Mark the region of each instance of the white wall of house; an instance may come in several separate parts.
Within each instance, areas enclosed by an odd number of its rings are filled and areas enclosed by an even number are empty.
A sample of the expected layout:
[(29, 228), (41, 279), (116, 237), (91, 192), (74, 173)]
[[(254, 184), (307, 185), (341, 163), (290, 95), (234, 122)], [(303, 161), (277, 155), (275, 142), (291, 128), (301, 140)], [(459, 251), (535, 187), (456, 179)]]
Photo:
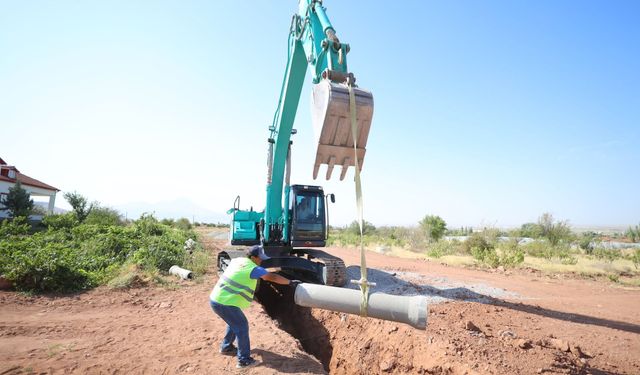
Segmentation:
[[(48, 197), (48, 207), (47, 211), (52, 214), (55, 206), (56, 191), (31, 186), (22, 184), (22, 188), (25, 190), (33, 197)], [(14, 184), (10, 182), (4, 181), (0, 181), (0, 194), (8, 194), (10, 188), (14, 186)], [(5, 211), (0, 211), (0, 218), (8, 217), (8, 213)], [(41, 216), (35, 216), (31, 219), (37, 219)]]

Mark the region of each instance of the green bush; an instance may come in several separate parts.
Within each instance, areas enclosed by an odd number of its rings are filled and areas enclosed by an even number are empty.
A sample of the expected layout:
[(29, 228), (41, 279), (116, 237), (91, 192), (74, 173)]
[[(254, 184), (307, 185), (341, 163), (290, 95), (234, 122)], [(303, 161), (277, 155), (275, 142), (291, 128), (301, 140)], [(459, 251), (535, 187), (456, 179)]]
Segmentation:
[(96, 275), (91, 273), (84, 269), (82, 262), (71, 248), (66, 247), (63, 243), (44, 241), (43, 236), (34, 235), (21, 241), (14, 241), (11, 247), (8, 242), (1, 242), (2, 253), (10, 252), (10, 262), (4, 271), (5, 277), (13, 282), (21, 289), (59, 292), (87, 288), (95, 285)]
[(574, 265), (578, 263), (578, 259), (573, 253), (568, 245), (563, 245), (561, 246), (557, 246), (554, 248), (554, 254), (552, 258), (558, 259), (562, 264), (569, 265)]
[(192, 271), (196, 276), (196, 277), (205, 274), (208, 270), (209, 265), (210, 261), (209, 253), (201, 249), (195, 249), (192, 254), (188, 255), (186, 261), (185, 259), (184, 267)]
[(124, 224), (122, 217), (118, 211), (107, 207), (94, 207), (87, 216), (84, 222), (86, 224), (91, 224), (113, 226), (120, 226)]
[(192, 225), (188, 219), (184, 218), (179, 218), (175, 223), (175, 228), (182, 230), (190, 230), (192, 229)]
[(636, 249), (634, 253), (631, 258), (632, 261), (636, 269), (640, 268), (640, 249)]
[(169, 236), (156, 236), (148, 239), (144, 245), (133, 254), (132, 261), (136, 264), (141, 266), (145, 269), (150, 269), (155, 268), (166, 273), (172, 265), (177, 265), (182, 266), (184, 262), (184, 250), (182, 248), (184, 241), (179, 242)]
[(496, 248), (491, 247), (487, 248), (475, 247), (471, 247), (470, 251), (473, 257), (480, 262), (485, 264), (493, 268), (497, 268), (500, 264), (500, 260), (495, 249)]
[(625, 237), (629, 239), (630, 241), (634, 243), (640, 241), (640, 225), (636, 225), (635, 227), (629, 227), (625, 233)]
[[(374, 225), (369, 222), (365, 220), (363, 220), (363, 235), (370, 235), (376, 232), (376, 228)], [(358, 221), (354, 220), (347, 228), (346, 230), (351, 233), (359, 236), (360, 234), (360, 227)]]
[(17, 217), (13, 219), (5, 219), (0, 222), (0, 239), (7, 238), (14, 236), (23, 236), (28, 235), (31, 228), (31, 226), (29, 225), (26, 217)]
[(511, 239), (510, 241), (500, 246), (501, 252), (499, 260), (500, 265), (507, 267), (514, 267), (524, 262), (524, 251), (519, 245), (517, 239)]
[(136, 267), (149, 275), (165, 272), (173, 265), (194, 267), (196, 273), (203, 273), (207, 271), (209, 258), (205, 251), (198, 245), (192, 255), (185, 255), (184, 242), (189, 238), (198, 238), (194, 232), (165, 226), (161, 224), (150, 215), (145, 215), (130, 226), (114, 225), (112, 212), (102, 211), (108, 214), (95, 216), (95, 224), (90, 217), (95, 212), (101, 212), (101, 208), (95, 208), (81, 225), (77, 219), (75, 213), (48, 216), (45, 220), (46, 230), (29, 235), (30, 227), (24, 219), (3, 222), (0, 227), (0, 272), (22, 290), (47, 291), (67, 291), (84, 289), (108, 282), (115, 277), (123, 277), (122, 266)]
[(161, 224), (173, 227), (175, 224), (175, 220), (170, 218), (165, 218), (160, 221), (161, 223)]
[(50, 215), (43, 217), (43, 223), (48, 229), (54, 230), (71, 229), (79, 224), (76, 214), (73, 212), (69, 212), (64, 214)]
[(538, 224), (534, 223), (524, 223), (526, 224), (522, 224), (520, 228), (514, 233), (517, 237), (538, 238), (540, 237), (542, 233), (542, 229), (541, 228)]
[(578, 246), (587, 254), (591, 254), (593, 251), (594, 247), (593, 243), (598, 235), (596, 233), (591, 231), (586, 231), (588, 232), (581, 233), (578, 237)]
[(593, 255), (598, 259), (611, 263), (617, 259), (621, 258), (622, 257), (622, 253), (618, 250), (614, 249), (607, 249), (603, 247), (598, 247), (593, 251)]
[(578, 259), (573, 253), (569, 244), (564, 243), (554, 246), (546, 239), (541, 239), (522, 246), (526, 254), (535, 257), (547, 259), (548, 261), (556, 260), (563, 264), (568, 264), (572, 265), (577, 263)]
[(573, 235), (570, 227), (567, 221), (556, 221), (550, 213), (545, 213), (538, 218), (538, 225), (540, 232), (541, 230), (540, 236), (546, 238), (554, 248), (562, 242), (567, 243), (573, 239)]
[(134, 224), (134, 226), (139, 233), (143, 235), (152, 236), (159, 236), (163, 234), (168, 227), (159, 223), (157, 219), (152, 215), (144, 213)]
[(538, 240), (526, 244), (521, 246), (525, 252), (525, 253), (533, 257), (542, 258), (549, 260), (553, 258), (554, 253), (553, 248), (546, 240)]
[(473, 254), (473, 249), (476, 249), (476, 253), (483, 253), (495, 248), (494, 244), (490, 242), (490, 240), (485, 234), (481, 232), (477, 232), (468, 237), (467, 239), (463, 244), (463, 248), (466, 254)]
[(432, 243), (427, 246), (427, 256), (434, 258), (439, 258), (445, 255), (453, 253), (451, 244), (445, 240), (441, 240), (436, 242)]

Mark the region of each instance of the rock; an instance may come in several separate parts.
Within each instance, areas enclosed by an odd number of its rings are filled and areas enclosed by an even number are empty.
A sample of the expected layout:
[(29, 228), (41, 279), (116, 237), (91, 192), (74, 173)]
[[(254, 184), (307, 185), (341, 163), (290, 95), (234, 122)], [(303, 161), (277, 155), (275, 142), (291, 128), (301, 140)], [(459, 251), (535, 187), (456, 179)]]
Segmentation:
[(161, 308), (169, 308), (171, 307), (171, 303), (169, 302), (164, 302), (160, 303), (158, 307)]
[(514, 345), (522, 349), (526, 349), (525, 350), (529, 349), (533, 347), (532, 344), (531, 340), (525, 339), (519, 339), (514, 342)]
[(398, 331), (398, 326), (394, 326), (390, 328), (388, 332), (390, 335), (390, 333)]
[(556, 339), (549, 339), (548, 342), (551, 347), (564, 352), (569, 352), (570, 349), (569, 344), (566, 340)]
[(371, 338), (369, 339), (363, 344), (362, 349), (367, 350), (371, 347), (372, 340)]
[(592, 357), (594, 356), (589, 353), (584, 351), (577, 345), (569, 345), (570, 352), (582, 359), (587, 358), (594, 358)]
[(395, 365), (395, 360), (392, 358), (388, 358), (390, 359), (384, 359), (380, 362), (379, 367), (381, 371), (386, 372), (387, 372), (393, 369)]
[(500, 332), (500, 337), (504, 338), (508, 338), (515, 339), (517, 338), (517, 334), (513, 332), (508, 330), (505, 330)]
[(483, 331), (478, 327), (471, 321), (467, 321), (464, 327), (467, 330), (479, 333)]

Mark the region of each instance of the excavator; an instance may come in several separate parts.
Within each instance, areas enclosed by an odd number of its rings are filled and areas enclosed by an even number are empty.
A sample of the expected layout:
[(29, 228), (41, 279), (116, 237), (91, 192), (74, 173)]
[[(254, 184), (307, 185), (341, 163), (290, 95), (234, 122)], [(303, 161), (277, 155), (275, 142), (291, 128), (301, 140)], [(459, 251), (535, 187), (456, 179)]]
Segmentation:
[[(317, 147), (312, 178), (317, 179), (320, 166), (326, 164), (326, 180), (330, 179), (335, 166), (341, 166), (340, 180), (344, 179), (350, 165), (362, 167), (373, 114), (373, 97), (370, 91), (357, 87), (355, 75), (347, 69), (347, 61), (350, 45), (340, 41), (331, 23), (321, 0), (299, 0), (298, 12), (293, 15), (289, 31), (288, 56), (285, 74), (273, 122), (269, 127), (266, 196), (266, 205), (263, 211), (246, 210), (240, 209), (240, 196), (236, 198), (232, 207), (227, 213), (231, 215), (230, 244), (243, 246), (262, 245), (266, 258), (260, 266), (267, 268), (277, 268), (286, 276), (310, 283), (341, 287), (347, 283), (345, 264), (341, 259), (317, 248), (325, 247), (328, 236), (328, 202), (336, 203), (334, 194), (326, 194), (321, 186), (290, 184), (292, 148), (292, 136), (297, 132), (293, 126), (307, 70), (310, 70), (312, 79), (311, 114)], [(219, 270), (224, 272), (231, 259), (245, 255), (241, 250), (225, 249), (219, 253), (217, 261)], [(353, 132), (354, 118), (357, 129), (355, 146)]]

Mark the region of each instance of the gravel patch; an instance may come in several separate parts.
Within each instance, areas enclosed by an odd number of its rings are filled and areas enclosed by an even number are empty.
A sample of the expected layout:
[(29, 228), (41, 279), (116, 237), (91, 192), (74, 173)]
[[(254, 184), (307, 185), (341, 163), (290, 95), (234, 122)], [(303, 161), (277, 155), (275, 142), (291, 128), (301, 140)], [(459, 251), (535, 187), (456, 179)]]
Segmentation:
[[(403, 295), (407, 296), (422, 295), (426, 297), (429, 304), (439, 303), (457, 300), (484, 303), (490, 303), (497, 299), (524, 299), (519, 294), (503, 289), (480, 283), (471, 284), (441, 276), (433, 277), (422, 275), (417, 273), (393, 270), (382, 270), (369, 268), (367, 274), (368, 281), (377, 284), (370, 289), (372, 293), (385, 293), (393, 295)], [(351, 280), (360, 280), (360, 266), (348, 266), (347, 271), (347, 277)], [(360, 289), (357, 285), (349, 283), (346, 287), (353, 289)]]

